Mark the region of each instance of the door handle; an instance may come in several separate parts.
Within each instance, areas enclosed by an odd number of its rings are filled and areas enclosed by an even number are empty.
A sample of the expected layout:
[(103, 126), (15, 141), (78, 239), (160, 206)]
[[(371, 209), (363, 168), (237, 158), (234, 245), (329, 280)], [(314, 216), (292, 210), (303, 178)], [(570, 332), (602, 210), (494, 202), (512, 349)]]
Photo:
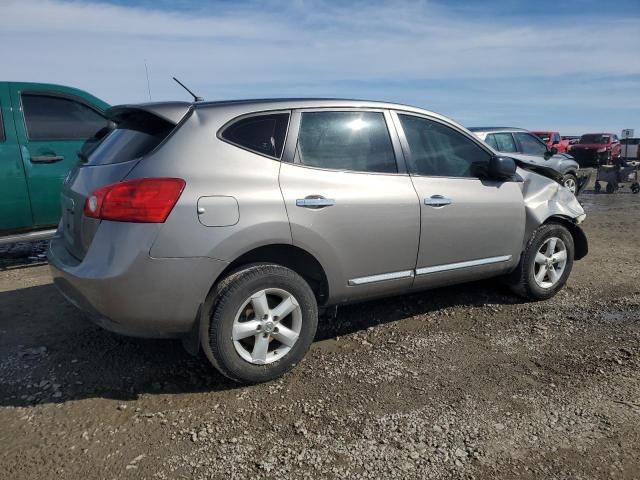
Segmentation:
[(64, 158), (63, 156), (57, 155), (41, 155), (37, 156), (31, 156), (29, 160), (33, 163), (55, 163), (63, 160)]
[(336, 203), (335, 199), (330, 199), (320, 196), (309, 196), (302, 199), (296, 199), (296, 206), (315, 209), (323, 208), (335, 205)]
[(448, 205), (452, 203), (452, 199), (439, 195), (433, 195), (430, 197), (424, 199), (424, 204), (428, 206), (437, 207), (442, 207)]

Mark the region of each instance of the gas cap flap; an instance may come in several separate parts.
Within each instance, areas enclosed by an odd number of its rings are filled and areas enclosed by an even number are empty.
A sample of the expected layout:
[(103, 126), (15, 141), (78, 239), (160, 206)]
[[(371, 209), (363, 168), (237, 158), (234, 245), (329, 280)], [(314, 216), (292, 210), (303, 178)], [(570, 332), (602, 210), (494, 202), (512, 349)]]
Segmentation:
[(239, 206), (237, 200), (231, 196), (203, 196), (198, 199), (197, 206), (197, 213), (200, 223), (209, 227), (218, 227), (231, 226), (237, 224), (239, 220)]

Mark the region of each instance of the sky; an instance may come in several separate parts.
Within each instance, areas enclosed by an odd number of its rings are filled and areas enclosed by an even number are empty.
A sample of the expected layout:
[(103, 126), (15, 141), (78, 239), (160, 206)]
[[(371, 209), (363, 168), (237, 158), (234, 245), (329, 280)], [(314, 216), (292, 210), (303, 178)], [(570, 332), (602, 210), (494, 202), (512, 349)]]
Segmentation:
[(0, 57), (2, 61), (0, 80), (60, 83), (84, 89), (112, 104), (136, 102), (191, 99), (170, 77), (175, 76), (206, 100), (277, 97), (330, 97), (381, 100), (412, 105), (441, 113), (467, 126), (513, 126), (536, 130), (555, 130), (567, 135), (634, 128), (640, 137), (640, 0), (620, 1), (571, 0), (402, 1), (258, 0), (216, 1), (174, 0), (0, 0)]

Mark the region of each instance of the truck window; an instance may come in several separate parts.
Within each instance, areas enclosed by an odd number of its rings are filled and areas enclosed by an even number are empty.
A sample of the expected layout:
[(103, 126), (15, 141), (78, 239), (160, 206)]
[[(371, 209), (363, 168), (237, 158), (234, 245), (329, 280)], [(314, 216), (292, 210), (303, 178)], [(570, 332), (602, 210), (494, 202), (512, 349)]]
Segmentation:
[(5, 140), (5, 135), (3, 121), (2, 105), (0, 103), (0, 142), (4, 142)]
[(23, 93), (21, 97), (25, 124), (29, 140), (83, 140), (91, 137), (98, 131), (107, 126), (107, 120), (99, 113), (83, 103), (67, 98), (39, 94)]

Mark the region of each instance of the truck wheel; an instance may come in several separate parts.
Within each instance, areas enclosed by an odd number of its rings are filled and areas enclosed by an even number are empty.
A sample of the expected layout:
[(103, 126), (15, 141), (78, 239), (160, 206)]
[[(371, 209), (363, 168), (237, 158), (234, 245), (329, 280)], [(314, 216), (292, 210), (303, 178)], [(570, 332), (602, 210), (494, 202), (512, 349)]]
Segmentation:
[(241, 383), (257, 383), (269, 381), (283, 375), (303, 359), (314, 338), (318, 321), (317, 303), (313, 292), (305, 280), (294, 271), (282, 266), (273, 264), (253, 264), (231, 274), (218, 284), (214, 293), (214, 301), (205, 334), (202, 339), (202, 347), (212, 365), (228, 378)]
[(570, 173), (569, 173), (565, 175), (564, 176), (562, 180), (562, 184), (567, 188), (575, 195), (577, 191), (577, 178), (574, 174)]
[(615, 192), (615, 187), (613, 183), (609, 182), (606, 187), (606, 193), (611, 194)]
[(535, 230), (524, 251), (517, 267), (508, 277), (507, 282), (511, 289), (518, 295), (530, 300), (543, 300), (553, 297), (565, 284), (572, 270), (575, 249), (573, 239), (567, 228), (560, 224), (550, 223), (541, 226)]
[(640, 183), (636, 183), (638, 182), (631, 184), (631, 189), (632, 193), (636, 194), (640, 192)]
[(601, 191), (601, 184), (598, 182), (596, 182), (594, 188), (596, 193), (600, 193)]

